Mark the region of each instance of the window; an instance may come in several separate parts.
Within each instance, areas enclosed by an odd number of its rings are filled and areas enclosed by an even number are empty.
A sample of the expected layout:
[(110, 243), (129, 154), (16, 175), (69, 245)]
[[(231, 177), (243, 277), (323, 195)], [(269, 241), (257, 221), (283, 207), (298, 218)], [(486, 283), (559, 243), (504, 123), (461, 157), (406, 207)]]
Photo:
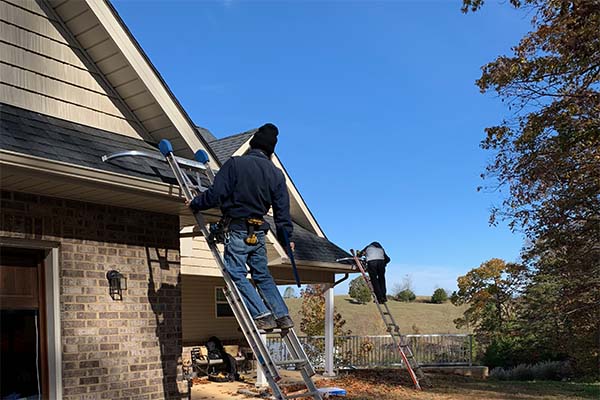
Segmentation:
[(230, 306), (224, 293), (224, 287), (216, 287), (215, 290), (216, 317), (233, 317), (234, 315), (233, 311)]

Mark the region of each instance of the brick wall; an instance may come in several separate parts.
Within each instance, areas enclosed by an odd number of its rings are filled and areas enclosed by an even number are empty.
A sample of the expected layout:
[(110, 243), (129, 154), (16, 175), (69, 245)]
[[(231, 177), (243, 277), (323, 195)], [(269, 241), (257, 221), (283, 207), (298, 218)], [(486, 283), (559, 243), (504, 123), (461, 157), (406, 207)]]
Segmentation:
[[(1, 195), (0, 214), (0, 236), (13, 238), (60, 241), (60, 291), (64, 399), (127, 399), (134, 400), (187, 398), (187, 386), (181, 379), (181, 301), (179, 251), (179, 219), (174, 216), (20, 193), (3, 191)], [(123, 291), (123, 301), (114, 301), (109, 296), (106, 272), (116, 268), (128, 278), (128, 290)]]

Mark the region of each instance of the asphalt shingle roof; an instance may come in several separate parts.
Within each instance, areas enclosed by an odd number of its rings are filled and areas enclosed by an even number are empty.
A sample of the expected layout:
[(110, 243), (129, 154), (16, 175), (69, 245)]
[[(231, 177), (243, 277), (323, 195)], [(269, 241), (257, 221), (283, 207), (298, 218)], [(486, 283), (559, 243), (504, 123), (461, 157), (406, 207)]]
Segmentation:
[(157, 147), (145, 141), (82, 125), (5, 104), (0, 103), (0, 148), (24, 154), (91, 168), (133, 176), (166, 183), (176, 183), (175, 179), (168, 165), (161, 161), (138, 157), (128, 157), (105, 162), (100, 159), (104, 155), (129, 150), (139, 150), (153, 152), (158, 152)]
[[(41, 114), (36, 112), (0, 103), (0, 149), (110, 172), (119, 173), (165, 183), (177, 184), (168, 164), (160, 161), (139, 157), (130, 157), (113, 160), (107, 163), (101, 161), (101, 157), (108, 154), (130, 150), (158, 152), (157, 145), (137, 139)], [(294, 223), (294, 240), (296, 244), (295, 256), (298, 260), (334, 263), (337, 258), (348, 257), (348, 253), (326, 239), (322, 238)], [(209, 142), (211, 147), (223, 164), (244, 143), (254, 134), (255, 130)], [(267, 217), (271, 227), (275, 226), (271, 218)]]
[(254, 129), (249, 131), (227, 137), (226, 138), (218, 139), (209, 142), (209, 145), (214, 152), (217, 156), (221, 164), (225, 163), (233, 154), (237, 150), (247, 141), (253, 136), (257, 129)]
[(202, 137), (206, 142), (210, 142), (218, 139), (207, 129), (199, 126), (195, 126), (196, 130)]
[[(320, 237), (297, 224), (293, 222), (294, 228), (293, 237), (292, 239), (296, 244), (294, 255), (297, 260), (322, 262), (335, 263), (336, 259), (350, 257), (350, 254), (325, 238)], [(265, 219), (270, 224), (273, 231), (275, 231), (275, 224), (272, 217), (266, 215)]]

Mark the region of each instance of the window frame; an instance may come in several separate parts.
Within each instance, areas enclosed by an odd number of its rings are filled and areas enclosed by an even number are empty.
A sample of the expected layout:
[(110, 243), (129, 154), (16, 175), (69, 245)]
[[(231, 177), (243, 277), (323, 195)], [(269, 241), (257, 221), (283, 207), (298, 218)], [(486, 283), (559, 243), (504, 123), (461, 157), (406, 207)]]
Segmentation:
[[(215, 318), (220, 319), (228, 319), (235, 318), (235, 315), (224, 294), (224, 286), (215, 286), (215, 293), (214, 297), (215, 309)], [(219, 315), (219, 305), (223, 305), (224, 303), (231, 311), (231, 315)], [(219, 291), (221, 292), (223, 296), (223, 300), (219, 300)]]

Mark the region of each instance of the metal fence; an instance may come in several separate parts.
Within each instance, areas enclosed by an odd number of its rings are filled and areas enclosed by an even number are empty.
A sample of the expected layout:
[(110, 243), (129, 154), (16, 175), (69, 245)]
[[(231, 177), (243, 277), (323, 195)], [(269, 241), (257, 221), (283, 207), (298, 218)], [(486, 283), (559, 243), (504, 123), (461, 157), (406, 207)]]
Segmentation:
[[(391, 336), (342, 336), (335, 338), (334, 363), (336, 368), (367, 368), (400, 366), (402, 362), (395, 348)], [(410, 345), (417, 361), (422, 365), (434, 366), (451, 365), (472, 365), (473, 355), (473, 342), (472, 335), (466, 334), (433, 334), (431, 335), (405, 335), (406, 339)], [(299, 338), (307, 354), (313, 365), (317, 368), (324, 368), (324, 336)], [(267, 337), (267, 344), (275, 361), (281, 361), (292, 358), (283, 344), (281, 337)]]

